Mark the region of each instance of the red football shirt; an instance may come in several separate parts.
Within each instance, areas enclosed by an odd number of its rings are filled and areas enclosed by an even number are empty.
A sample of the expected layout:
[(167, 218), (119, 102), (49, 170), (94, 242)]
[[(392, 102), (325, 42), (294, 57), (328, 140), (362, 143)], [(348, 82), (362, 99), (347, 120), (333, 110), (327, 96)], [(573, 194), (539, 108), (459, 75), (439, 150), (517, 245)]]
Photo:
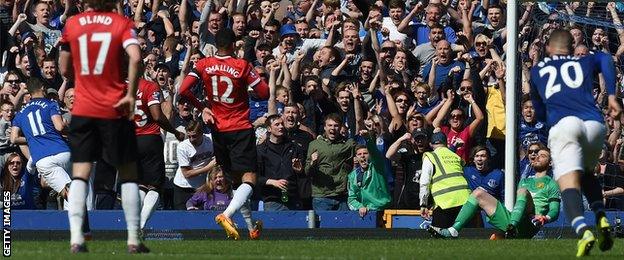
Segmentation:
[(161, 96), (161, 92), (159, 87), (156, 83), (142, 79), (140, 79), (138, 87), (134, 119), (136, 126), (136, 135), (160, 135), (160, 127), (152, 118), (149, 107), (155, 104), (160, 104)]
[(116, 13), (108, 12), (86, 12), (70, 17), (67, 21), (60, 43), (70, 48), (72, 57), (75, 81), (75, 100), (72, 113), (74, 115), (108, 119), (115, 119), (123, 116), (113, 107), (125, 94), (126, 86), (125, 80), (122, 76), (121, 68), (128, 65), (123, 63), (123, 56), (126, 47), (132, 44), (138, 44), (134, 30), (134, 26), (132, 21)]
[(188, 75), (203, 80), (205, 92), (211, 109), (215, 116), (215, 127), (217, 132), (225, 132), (249, 129), (253, 127), (250, 121), (249, 96), (248, 91), (252, 88), (259, 99), (267, 99), (269, 95), (268, 86), (255, 72), (250, 63), (242, 59), (238, 59), (227, 56), (216, 56), (205, 58), (197, 62), (194, 69)]

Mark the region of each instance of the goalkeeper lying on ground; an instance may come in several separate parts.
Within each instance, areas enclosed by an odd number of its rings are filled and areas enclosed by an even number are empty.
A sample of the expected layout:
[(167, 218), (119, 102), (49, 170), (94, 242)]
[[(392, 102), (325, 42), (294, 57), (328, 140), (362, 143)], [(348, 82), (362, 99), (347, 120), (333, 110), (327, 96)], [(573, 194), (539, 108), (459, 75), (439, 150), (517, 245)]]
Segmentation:
[(526, 178), (521, 180), (518, 186), (516, 202), (513, 211), (509, 212), (502, 203), (482, 189), (478, 188), (472, 192), (467, 202), (462, 207), (457, 217), (453, 226), (447, 229), (442, 229), (434, 227), (430, 227), (429, 231), (435, 236), (453, 238), (458, 237), (458, 232), (465, 224), (471, 220), (475, 213), (481, 208), (488, 216), (487, 221), (498, 229), (505, 232), (507, 238), (532, 238), (544, 224), (554, 221), (558, 218), (560, 205), (560, 194), (558, 185), (552, 178), (547, 175), (550, 168), (551, 161), (550, 152), (547, 148), (543, 148), (538, 151), (538, 155), (532, 164), (536, 173), (535, 178)]

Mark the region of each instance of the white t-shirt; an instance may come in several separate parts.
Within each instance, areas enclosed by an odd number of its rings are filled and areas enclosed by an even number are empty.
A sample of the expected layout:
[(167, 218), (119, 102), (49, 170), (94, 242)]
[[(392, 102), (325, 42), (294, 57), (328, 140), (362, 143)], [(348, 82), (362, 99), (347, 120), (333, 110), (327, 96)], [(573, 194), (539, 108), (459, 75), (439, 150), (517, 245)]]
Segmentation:
[(398, 27), (393, 23), (391, 18), (389, 17), (384, 17), (382, 21), (382, 27), (387, 28), (389, 31), (389, 40), (393, 41), (398, 40), (402, 42), (404, 46), (408, 46), (409, 48), (411, 38), (410, 38), (405, 34), (401, 33), (398, 31)]
[(188, 139), (178, 144), (177, 149), (177, 159), (179, 166), (176, 172), (173, 182), (176, 186), (183, 188), (198, 188), (206, 182), (206, 175), (202, 174), (188, 179), (182, 174), (181, 167), (187, 167), (189, 166), (193, 169), (201, 168), (205, 166), (213, 159), (214, 155), (213, 140), (211, 134), (205, 134), (202, 144), (197, 147), (193, 146)]

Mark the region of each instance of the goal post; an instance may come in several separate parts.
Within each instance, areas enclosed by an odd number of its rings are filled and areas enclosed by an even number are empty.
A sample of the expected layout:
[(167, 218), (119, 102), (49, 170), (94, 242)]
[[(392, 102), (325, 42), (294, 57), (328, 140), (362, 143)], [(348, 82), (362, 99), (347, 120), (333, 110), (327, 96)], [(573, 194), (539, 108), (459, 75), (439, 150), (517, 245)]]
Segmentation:
[(506, 80), (505, 127), (506, 131), (505, 136), (505, 153), (504, 166), (505, 170), (504, 187), (505, 198), (504, 205), (510, 212), (513, 208), (515, 199), (515, 176), (517, 169), (517, 150), (516, 146), (517, 126), (516, 112), (517, 108), (517, 72), (518, 56), (516, 55), (518, 36), (518, 0), (507, 0), (506, 19), (507, 41), (506, 54)]

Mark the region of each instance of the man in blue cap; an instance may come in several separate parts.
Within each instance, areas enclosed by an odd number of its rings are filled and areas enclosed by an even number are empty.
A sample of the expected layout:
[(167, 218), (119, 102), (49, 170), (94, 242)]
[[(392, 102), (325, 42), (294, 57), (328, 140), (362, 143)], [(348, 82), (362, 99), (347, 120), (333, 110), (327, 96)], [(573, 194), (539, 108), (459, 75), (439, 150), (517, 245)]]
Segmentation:
[(273, 50), (272, 54), (276, 57), (278, 57), (282, 54), (286, 54), (288, 64), (293, 63), (295, 55), (295, 50), (304, 53), (308, 53), (308, 49), (319, 49), (325, 45), (325, 39), (301, 39), (299, 35), (296, 30), (295, 25), (291, 24), (285, 24), (280, 29), (280, 42), (278, 46)]
[[(429, 210), (433, 208), (432, 221), (431, 225), (440, 228), (446, 228), (452, 225), (460, 210), (463, 204), (465, 204), (470, 194), (469, 186), (463, 175), (463, 167), (464, 163), (459, 156), (447, 147), (447, 139), (443, 132), (436, 132), (431, 137), (430, 142), (433, 152), (425, 152), (423, 158), (422, 172), (420, 178), (420, 195), (421, 215), (427, 219), (430, 217)], [(428, 207), (429, 195), (433, 196), (434, 207)]]

